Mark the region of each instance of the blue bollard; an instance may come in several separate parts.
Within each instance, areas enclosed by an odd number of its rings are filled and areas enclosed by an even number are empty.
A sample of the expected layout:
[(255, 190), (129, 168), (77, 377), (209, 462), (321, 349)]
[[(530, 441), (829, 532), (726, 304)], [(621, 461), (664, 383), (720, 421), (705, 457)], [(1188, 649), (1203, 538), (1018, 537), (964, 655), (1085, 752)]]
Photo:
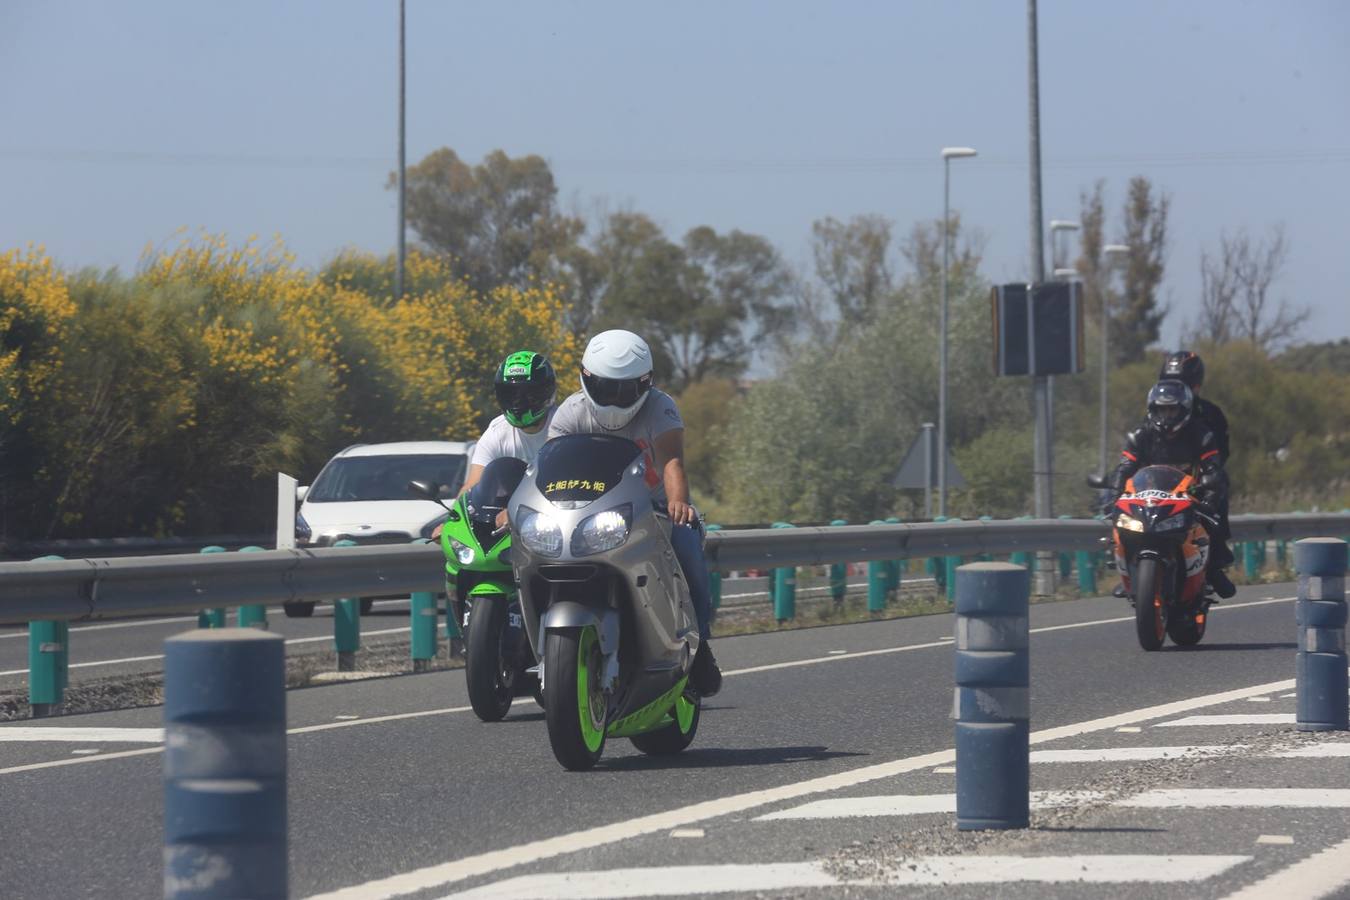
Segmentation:
[[(847, 564), (838, 563), (829, 566), (829, 581), (831, 597), (836, 606), (843, 606), (847, 593)], [(847, 525), (847, 521), (842, 519), (831, 520), (830, 526), (837, 527)]]
[(1347, 677), (1345, 574), (1347, 567), (1347, 542), (1334, 538), (1310, 538), (1295, 543), (1295, 563), (1299, 585), (1296, 618), (1300, 633), (1296, 664), (1297, 726), (1298, 731), (1350, 730), (1350, 682)]
[(1024, 829), (1029, 823), (1029, 571), (1016, 565), (993, 562), (963, 565), (956, 572), (955, 697), (954, 701), (958, 830)]
[[(772, 571), (772, 591), (776, 622), (780, 624), (795, 618), (796, 567), (779, 567)], [(770, 526), (774, 529), (789, 529), (793, 527), (790, 523), (777, 522)]]
[[(430, 671), (431, 665), (437, 654), (437, 640), (436, 629), (439, 612), (436, 594), (432, 592), (412, 592), (410, 596), (410, 652), (414, 673)], [(431, 540), (427, 538), (419, 538), (412, 543), (431, 544)]]
[[(334, 602), (334, 647), (337, 655), (338, 672), (356, 671), (356, 654), (360, 647), (360, 598), (342, 598)], [(348, 539), (341, 539), (334, 542), (333, 547), (346, 547), (357, 546), (356, 542)]]
[[(250, 627), (267, 630), (269, 626), (267, 621), (266, 606), (262, 604), (240, 606), (237, 613), (237, 621), (239, 628)], [(264, 548), (257, 546), (245, 546), (238, 552), (262, 552)]]
[[(874, 615), (884, 612), (887, 602), (888, 571), (886, 562), (881, 560), (872, 560), (867, 563), (868, 595), (868, 612)], [(869, 525), (881, 525), (886, 523), (880, 520), (872, 520)]]
[[(205, 629), (226, 627), (226, 610), (222, 608), (213, 608), (200, 611), (198, 615), (198, 627)], [(222, 553), (227, 552), (224, 547), (213, 545), (202, 548), (200, 552), (204, 554)]]
[(284, 640), (279, 636), (252, 629), (195, 630), (165, 641), (164, 868), (164, 897), (174, 900), (221, 900), (225, 898), (285, 898), (287, 894), (287, 828)]

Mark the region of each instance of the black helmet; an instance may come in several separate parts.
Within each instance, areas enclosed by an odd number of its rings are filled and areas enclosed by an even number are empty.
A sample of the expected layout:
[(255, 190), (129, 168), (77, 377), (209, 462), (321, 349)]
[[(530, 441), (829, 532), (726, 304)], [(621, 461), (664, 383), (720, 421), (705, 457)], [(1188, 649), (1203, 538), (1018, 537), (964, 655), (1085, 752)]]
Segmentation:
[(519, 351), (507, 357), (497, 371), (494, 381), (496, 399), (508, 423), (516, 427), (529, 427), (541, 421), (546, 415), (556, 393), (556, 377), (553, 367), (543, 355), (530, 351)]
[(1189, 387), (1181, 381), (1168, 379), (1159, 382), (1149, 391), (1147, 420), (1150, 427), (1161, 435), (1173, 435), (1181, 431), (1191, 419), (1193, 408), (1193, 395)]
[(1203, 361), (1195, 352), (1187, 350), (1181, 350), (1168, 355), (1165, 359), (1159, 375), (1160, 380), (1177, 380), (1183, 382), (1193, 390), (1198, 388), (1203, 384), (1205, 371)]

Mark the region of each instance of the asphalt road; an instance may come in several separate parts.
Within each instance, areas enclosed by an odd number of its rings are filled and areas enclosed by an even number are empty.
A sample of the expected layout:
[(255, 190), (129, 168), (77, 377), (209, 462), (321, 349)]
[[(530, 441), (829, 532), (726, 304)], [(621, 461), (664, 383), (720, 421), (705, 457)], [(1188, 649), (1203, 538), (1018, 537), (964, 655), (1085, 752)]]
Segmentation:
[[(626, 741), (612, 741), (596, 771), (562, 772), (548, 749), (542, 716), (529, 700), (495, 726), (479, 723), (469, 712), (459, 671), (392, 678), (291, 692), (289, 699), (291, 886), (294, 897), (321, 894), (355, 886), (352, 897), (394, 896), (386, 879), (403, 874), (411, 897), (442, 897), (475, 887), (501, 896), (551, 896), (543, 883), (514, 884), (508, 880), (568, 871), (577, 881), (559, 896), (604, 895), (585, 880), (599, 870), (601, 883), (619, 883), (615, 868), (682, 867), (632, 876), (644, 896), (656, 886), (695, 894), (732, 885), (729, 895), (828, 896), (840, 883), (837, 875), (802, 875), (820, 860), (885, 860), (959, 845), (949, 814), (754, 820), (825, 798), (951, 792), (951, 776), (931, 771), (951, 761), (951, 619), (947, 615), (719, 639), (724, 691), (709, 703), (693, 747), (665, 761), (637, 755)], [(1271, 724), (1162, 727), (1161, 720), (1195, 712), (1292, 714), (1291, 687), (1270, 688), (1294, 677), (1293, 585), (1268, 585), (1245, 589), (1213, 612), (1207, 641), (1192, 651), (1140, 652), (1127, 603), (1107, 598), (1032, 607), (1033, 726), (1038, 748), (1257, 744), (1289, 729)], [(155, 897), (161, 890), (160, 756), (152, 743), (131, 743), (94, 731), (73, 741), (9, 741), (6, 732), (28, 723), (0, 725), (0, 890), (7, 897)], [(1350, 836), (1350, 808), (1201, 812), (1193, 809), (1118, 809), (1119, 779), (1096, 792), (1107, 799), (1084, 805), (1091, 827), (1072, 824), (1025, 832), (1040, 841), (1031, 852), (1049, 854), (1222, 855), (1213, 872), (1191, 883), (1109, 883), (1095, 886), (1027, 883), (992, 888), (970, 883), (961, 896), (1222, 896)], [(1182, 775), (1142, 764), (1084, 764), (1035, 767), (1033, 790), (1093, 788), (1104, 774), (1139, 773), (1124, 793), (1173, 786), (1350, 788), (1350, 768), (1343, 758), (1294, 760), (1268, 756), (1205, 761)], [(157, 728), (158, 708), (66, 717), (36, 727)], [(764, 888), (760, 864), (779, 864), (785, 887)], [(1082, 724), (1119, 714), (1120, 731)], [(1219, 693), (1258, 686), (1259, 702)], [(850, 887), (856, 896), (885, 896), (890, 888)], [(797, 882), (835, 877), (822, 894)], [(1164, 871), (1166, 866), (1134, 861), (1132, 871)], [(1293, 843), (1254, 844), (1260, 835), (1290, 838)], [(1045, 729), (1065, 727), (1064, 736), (1048, 740)]]
[[(163, 640), (195, 625), (196, 616), (170, 616), (79, 623), (71, 625), (71, 660), (70, 677), (71, 683), (98, 678), (160, 671)], [(269, 629), (289, 640), (288, 653), (330, 648), (333, 637), (332, 604), (319, 604), (312, 618), (287, 618), (279, 606), (268, 609)], [(27, 683), (28, 661), (27, 628), (5, 627), (0, 628), (0, 690), (20, 688)], [(409, 605), (407, 600), (376, 601), (372, 613), (362, 618), (363, 641), (407, 639), (409, 630)], [(724, 601), (727, 607), (768, 602), (766, 578), (740, 578), (724, 580)], [(850, 591), (866, 591), (866, 581), (855, 577), (850, 582)], [(818, 590), (803, 580), (801, 592)], [(236, 611), (230, 610), (229, 619), (233, 623)], [(929, 581), (921, 577), (905, 581)]]

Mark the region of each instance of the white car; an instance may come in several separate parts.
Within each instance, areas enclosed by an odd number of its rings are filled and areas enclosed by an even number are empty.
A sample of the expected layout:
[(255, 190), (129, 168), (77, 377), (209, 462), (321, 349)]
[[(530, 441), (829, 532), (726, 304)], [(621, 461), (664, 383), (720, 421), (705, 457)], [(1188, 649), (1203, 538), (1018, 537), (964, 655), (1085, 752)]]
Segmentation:
[[(297, 488), (297, 499), (302, 502), (296, 519), (298, 547), (330, 546), (342, 538), (362, 544), (407, 543), (420, 537), (430, 538), (435, 527), (447, 519), (446, 509), (433, 502), (413, 497), (408, 493), (408, 482), (421, 479), (439, 485), (442, 498), (456, 497), (465, 478), (473, 442), (426, 441), (357, 445), (344, 449), (328, 462), (311, 485)], [(314, 603), (293, 603), (286, 606), (287, 615), (304, 616), (312, 614)]]

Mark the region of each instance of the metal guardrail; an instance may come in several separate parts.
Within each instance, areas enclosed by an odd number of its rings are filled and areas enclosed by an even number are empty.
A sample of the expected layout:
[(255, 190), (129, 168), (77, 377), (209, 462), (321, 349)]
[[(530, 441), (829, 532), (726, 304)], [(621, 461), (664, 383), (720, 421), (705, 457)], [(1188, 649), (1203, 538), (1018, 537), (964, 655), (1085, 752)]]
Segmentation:
[[(251, 553), (0, 563), (0, 624), (20, 624), (36, 620), (65, 620), (192, 611), (202, 609), (443, 590), (444, 569), (441, 549), (434, 545), (387, 545), (379, 546), (262, 551)], [(721, 571), (942, 556), (971, 556), (1031, 551), (1097, 550), (1108, 529), (1104, 520), (1016, 520), (817, 527), (714, 532), (707, 539), (709, 569)], [(1350, 513), (1235, 516), (1231, 521), (1235, 542), (1350, 534)]]

